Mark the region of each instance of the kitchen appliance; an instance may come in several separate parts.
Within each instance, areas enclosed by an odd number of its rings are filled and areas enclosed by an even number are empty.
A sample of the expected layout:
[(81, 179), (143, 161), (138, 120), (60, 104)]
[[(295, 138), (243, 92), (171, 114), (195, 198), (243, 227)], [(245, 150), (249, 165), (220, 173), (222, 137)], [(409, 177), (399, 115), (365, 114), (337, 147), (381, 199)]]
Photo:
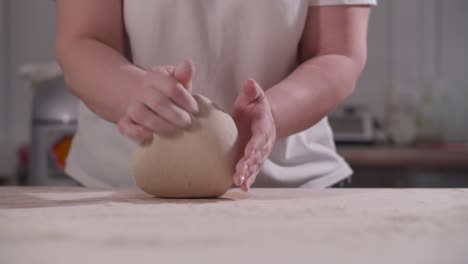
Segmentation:
[(371, 144), (376, 142), (376, 122), (372, 115), (365, 107), (353, 106), (338, 107), (334, 112), (330, 114), (328, 118), (330, 125), (333, 129), (335, 142), (339, 144)]
[(43, 65), (29, 65), (25, 66), (20, 69), (20, 75), (30, 83), (34, 94), (33, 98), (31, 136), (30, 149), (30, 162), (26, 182), (29, 185), (43, 185), (68, 186), (79, 185), (64, 173), (65, 162), (77, 124), (77, 109), (78, 99), (71, 94), (66, 87), (64, 79), (59, 68), (55, 63)]

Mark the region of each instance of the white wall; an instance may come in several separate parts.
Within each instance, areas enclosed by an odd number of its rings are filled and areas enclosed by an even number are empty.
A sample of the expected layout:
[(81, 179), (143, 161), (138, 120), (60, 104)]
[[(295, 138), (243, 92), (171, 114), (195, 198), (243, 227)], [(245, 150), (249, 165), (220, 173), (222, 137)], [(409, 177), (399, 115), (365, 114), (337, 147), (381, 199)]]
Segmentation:
[(450, 5), (439, 3), (441, 16), (441, 29), (439, 35), (440, 45), (441, 47), (438, 54), (438, 59), (440, 62), (440, 89), (444, 91), (444, 95), (447, 96), (447, 107), (443, 113), (451, 120), (445, 123), (445, 137), (468, 141), (468, 1), (464, 0), (452, 0)]
[(55, 33), (55, 5), (53, 0), (8, 0), (8, 13), (9, 21), (8, 25), (9, 35), (9, 53), (8, 86), (10, 90), (9, 118), (10, 122), (10, 133), (15, 144), (28, 142), (30, 132), (29, 130), (31, 105), (31, 91), (25, 86), (24, 82), (17, 77), (17, 71), (19, 66), (25, 63), (39, 63), (48, 62), (54, 60), (54, 52), (53, 45)]
[(368, 53), (368, 58), (366, 67), (357, 86), (354, 94), (349, 98), (345, 104), (354, 105), (361, 105), (366, 106), (381, 120), (385, 117), (387, 109), (387, 94), (391, 87), (391, 76), (390, 39), (391, 37), (389, 24), (391, 16), (389, 1), (380, 1), (377, 7), (372, 8), (369, 26)]
[(369, 31), (369, 55), (367, 67), (358, 85), (356, 92), (345, 104), (367, 105), (380, 121), (388, 122), (397, 108), (404, 108), (413, 119), (416, 128), (421, 136), (430, 134), (449, 140), (463, 140), (468, 141), (468, 105), (466, 101), (468, 97), (468, 15), (468, 1), (462, 0), (394, 0), (388, 1), (382, 0), (372, 12)]
[(2, 146), (2, 143), (6, 141), (8, 137), (7, 124), (7, 113), (8, 115), (7, 106), (8, 97), (7, 80), (7, 60), (6, 56), (7, 52), (7, 33), (6, 31), (7, 27), (6, 23), (8, 19), (5, 15), (5, 0), (0, 0), (0, 146)]

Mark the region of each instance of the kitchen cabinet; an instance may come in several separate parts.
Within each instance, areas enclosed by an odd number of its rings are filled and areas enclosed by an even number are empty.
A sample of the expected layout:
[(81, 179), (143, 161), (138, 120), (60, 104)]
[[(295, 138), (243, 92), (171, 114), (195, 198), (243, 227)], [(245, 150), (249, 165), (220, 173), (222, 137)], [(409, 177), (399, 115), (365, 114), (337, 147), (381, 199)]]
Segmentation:
[(468, 187), (468, 149), (464, 148), (451, 149), (435, 148), (409, 147), (369, 146), (365, 147), (359, 146), (339, 146), (338, 151), (348, 162), (354, 170), (353, 181), (350, 187), (464, 187)]

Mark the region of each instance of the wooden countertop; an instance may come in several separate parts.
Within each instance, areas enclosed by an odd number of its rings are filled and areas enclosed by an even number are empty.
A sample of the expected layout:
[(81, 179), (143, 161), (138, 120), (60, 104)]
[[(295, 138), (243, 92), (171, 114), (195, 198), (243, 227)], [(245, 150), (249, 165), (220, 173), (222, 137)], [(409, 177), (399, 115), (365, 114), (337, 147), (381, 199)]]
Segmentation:
[(0, 191), (0, 262), (7, 263), (221, 263), (373, 263), (468, 263), (468, 189), (255, 189), (248, 193), (232, 190), (221, 199), (209, 200), (170, 200), (153, 198), (135, 190), (101, 190), (82, 188), (24, 188), (2, 187)]
[(387, 147), (370, 147), (345, 146), (337, 148), (338, 153), (344, 157), (351, 165), (358, 166), (378, 166), (387, 167), (404, 166), (413, 167), (462, 168), (468, 168), (468, 149), (462, 149), (452, 150), (448, 149), (426, 148), (409, 147), (405, 148)]

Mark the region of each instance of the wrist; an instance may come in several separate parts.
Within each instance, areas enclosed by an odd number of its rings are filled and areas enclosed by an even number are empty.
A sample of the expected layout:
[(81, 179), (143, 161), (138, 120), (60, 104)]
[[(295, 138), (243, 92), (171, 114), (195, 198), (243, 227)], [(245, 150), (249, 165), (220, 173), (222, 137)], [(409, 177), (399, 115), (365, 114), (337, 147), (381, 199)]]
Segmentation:
[(277, 109), (277, 105), (274, 100), (272, 100), (271, 96), (269, 93), (265, 93), (265, 98), (268, 102), (271, 114), (275, 135), (275, 140), (283, 136), (281, 133), (282, 130), (281, 129), (279, 117)]

